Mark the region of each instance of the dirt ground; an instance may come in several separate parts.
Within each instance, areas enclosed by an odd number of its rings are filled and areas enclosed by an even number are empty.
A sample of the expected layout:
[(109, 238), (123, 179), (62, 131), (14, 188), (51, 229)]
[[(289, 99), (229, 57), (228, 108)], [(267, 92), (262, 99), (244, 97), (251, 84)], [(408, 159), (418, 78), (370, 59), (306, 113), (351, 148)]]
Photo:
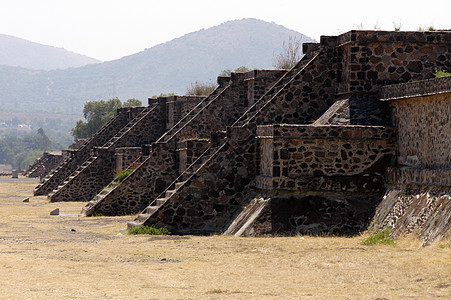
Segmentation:
[[(200, 237), (194, 236), (128, 236), (125, 229), (127, 221), (132, 220), (134, 216), (116, 217), (82, 217), (78, 215), (85, 203), (48, 203), (46, 197), (31, 197), (33, 188), (38, 184), (36, 180), (24, 179), (14, 180), (2, 177), (0, 181), (0, 299), (404, 299), (451, 299), (451, 244), (448, 240), (439, 242), (423, 248), (420, 242), (411, 237), (407, 237), (397, 242), (397, 246), (364, 246), (360, 244), (365, 236), (349, 238), (296, 236), (290, 237), (242, 238), (219, 236)], [(50, 216), (49, 212), (56, 208), (60, 209), (60, 216)], [(28, 202), (22, 202), (26, 197), (30, 197)]]

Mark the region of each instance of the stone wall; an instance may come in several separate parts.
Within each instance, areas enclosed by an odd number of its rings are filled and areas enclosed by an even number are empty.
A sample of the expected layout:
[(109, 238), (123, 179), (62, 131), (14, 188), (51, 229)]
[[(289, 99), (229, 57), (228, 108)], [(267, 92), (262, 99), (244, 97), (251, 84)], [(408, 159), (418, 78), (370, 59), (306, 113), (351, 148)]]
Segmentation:
[(275, 80), (279, 79), (287, 72), (284, 70), (253, 70), (245, 73), (245, 77), (244, 81), (247, 82), (248, 91), (247, 94), (247, 101), (248, 101), (247, 105), (249, 106), (254, 104), (254, 102), (261, 98), (271, 87)]
[[(395, 152), (395, 130), (378, 125), (388, 125), (387, 101), (379, 101), (379, 92), (384, 85), (432, 77), (436, 67), (450, 69), (450, 32), (421, 33), (352, 31), (336, 37), (322, 37), (320, 44), (306, 44), (307, 54), (294, 68), (287, 72), (254, 71), (244, 74), (233, 74), (227, 87), (217, 90), (211, 98), (207, 98), (152, 147), (149, 158), (99, 203), (94, 212), (108, 214), (135, 213), (149, 204), (155, 204), (141, 216), (148, 225), (166, 226), (175, 233), (199, 233), (222, 232), (259, 192), (270, 198), (255, 223), (256, 233), (355, 233), (368, 222), (381, 198), (385, 188), (383, 175)], [(446, 153), (449, 121), (448, 103), (442, 99), (435, 103), (422, 99), (423, 108), (412, 100), (394, 113), (404, 120), (412, 116), (418, 123), (422, 121), (421, 109), (432, 114), (438, 109), (440, 118), (424, 121), (429, 126), (436, 126), (440, 132), (433, 132), (438, 145), (434, 152), (443, 153), (439, 162), (439, 154), (422, 160), (430, 166), (443, 168), (449, 160)], [(218, 140), (221, 146), (214, 145), (201, 155), (201, 150), (191, 156), (179, 141), (192, 138), (210, 138), (212, 132), (221, 131), (230, 124), (225, 141)], [(206, 162), (191, 172), (186, 181), (173, 182), (192, 159), (200, 155)], [(418, 140), (412, 144), (413, 136), (407, 136), (406, 131), (420, 130), (415, 134), (424, 134), (421, 128), (400, 126), (399, 136), (406, 136), (406, 151), (419, 148)], [(429, 176), (427, 171), (418, 173), (403, 170), (401, 176)], [(400, 171), (393, 165), (390, 175)]]
[(258, 192), (269, 202), (251, 226), (250, 232), (254, 235), (271, 234), (355, 234), (368, 223), (384, 192), (383, 173), (394, 154), (395, 144), (395, 129), (373, 126), (325, 126), (303, 125), (267, 125), (257, 127), (257, 138), (259, 142), (260, 164), (256, 181)]
[(391, 229), (393, 237), (399, 237), (405, 234), (413, 234), (422, 239), (425, 245), (437, 240), (449, 238), (451, 233), (451, 201), (450, 197), (451, 193), (451, 185), (445, 186), (423, 186), (417, 184), (405, 186), (389, 186), (383, 200), (378, 206), (369, 230)]
[(53, 151), (51, 152), (44, 152), (42, 156), (35, 161), (29, 168), (29, 169), (22, 174), (28, 177), (39, 177), (48, 173), (55, 169), (59, 165), (60, 165), (63, 159), (61, 151)]
[(275, 96), (268, 99), (255, 114), (248, 114), (243, 118), (248, 119), (243, 123), (254, 128), (257, 125), (286, 123), (284, 124), (304, 124), (315, 121), (319, 117), (334, 103), (335, 97), (338, 67), (338, 61), (341, 60), (340, 55), (334, 48), (323, 48), (316, 58), (305, 66), (297, 70), (298, 71), (282, 89)]
[[(274, 86), (260, 99), (253, 104), (261, 108), (254, 114), (250, 114), (244, 126), (227, 127), (227, 140), (183, 186), (160, 207), (158, 211), (147, 220), (145, 224), (155, 224), (159, 226), (166, 226), (176, 233), (196, 233), (223, 232), (231, 223), (240, 210), (252, 200), (255, 195), (255, 183), (257, 163), (257, 146), (255, 136), (258, 121), (274, 122), (277, 118), (276, 113), (286, 113), (285, 120), (296, 122), (313, 119), (327, 109), (328, 101), (332, 102), (333, 96), (327, 93), (329, 88), (331, 93), (334, 89), (331, 78), (335, 73), (322, 65), (334, 67), (330, 60), (334, 53), (326, 51), (313, 60), (295, 70), (290, 72), (290, 78), (285, 80), (284, 88), (277, 93), (273, 93)], [(309, 101), (312, 105), (310, 109), (299, 110), (294, 107), (308, 107)], [(304, 75), (309, 83), (302, 81)], [(290, 113), (291, 107), (295, 111)]]
[[(99, 147), (102, 156), (91, 156), (91, 162), (82, 167), (65, 181), (63, 185), (49, 195), (49, 199), (53, 202), (60, 201), (88, 201), (105, 187), (114, 178), (116, 165), (114, 152), (116, 148), (135, 146), (139, 146), (153, 142), (161, 136), (165, 130), (166, 120), (164, 116), (166, 115), (166, 97), (159, 97), (156, 102), (156, 105), (148, 109), (138, 116), (101, 147)], [(98, 177), (103, 177), (100, 179), (94, 179), (96, 172)], [(112, 155), (106, 159), (105, 155)], [(100, 162), (102, 164), (101, 168), (98, 167)], [(81, 192), (80, 186), (84, 186)], [(104, 175), (108, 172), (108, 176)]]
[(399, 186), (411, 186), (415, 185), (420, 186), (432, 186), (451, 187), (451, 169), (425, 169), (421, 168), (401, 167), (389, 167), (386, 173), (387, 181), (390, 185)]
[(392, 117), (394, 126), (398, 127), (399, 132), (398, 139), (398, 164), (408, 166), (423, 168), (438, 169), (451, 169), (451, 76), (429, 80), (416, 82), (388, 87), (383, 90), (386, 101), (388, 101), (392, 109)]
[[(137, 159), (141, 156), (141, 147), (120, 147), (115, 149), (115, 160), (116, 162), (115, 173), (121, 172), (121, 171), (126, 169), (134, 163), (136, 163)], [(138, 166), (136, 165), (131, 167), (134, 169)]]
[(176, 151), (178, 156), (179, 174), (182, 174), (196, 159), (202, 155), (202, 153), (206, 151), (211, 145), (210, 141), (206, 139), (190, 139), (188, 140), (184, 140), (177, 143), (177, 147)]
[[(257, 186), (262, 189), (281, 190), (288, 190), (301, 192), (310, 190), (351, 191), (355, 192), (358, 188), (357, 182), (353, 180), (343, 187), (338, 181), (333, 183), (328, 178), (335, 176), (372, 175), (376, 172), (382, 173), (394, 154), (395, 146), (395, 130), (390, 128), (371, 126), (331, 126), (295, 125), (268, 125), (257, 127), (257, 137), (260, 141), (260, 174), (257, 180)], [(321, 180), (316, 180), (320, 186), (315, 185), (312, 177), (321, 177)]]
[(167, 114), (166, 119), (166, 129), (170, 129), (177, 122), (190, 111), (205, 97), (199, 96), (173, 96), (166, 99), (166, 103), (167, 107), (166, 110)]
[[(358, 31), (354, 30), (338, 36), (335, 42), (343, 53), (342, 80), (338, 88), (339, 93), (354, 92), (373, 92), (378, 90), (381, 86), (415, 80), (432, 78), (436, 68), (451, 70), (451, 39), (449, 31), (417, 32)], [(326, 37), (330, 40), (334, 37)]]
[(318, 194), (311, 193), (302, 195), (296, 194), (263, 195), (269, 202), (250, 227), (248, 231), (251, 235), (260, 236), (268, 234), (287, 235), (301, 234), (304, 235), (353, 235), (357, 234), (367, 227), (381, 198), (384, 193), (376, 193), (348, 194), (335, 191), (334, 193)]
[(178, 167), (175, 143), (170, 141), (169, 143), (158, 143), (152, 144), (152, 149), (147, 159), (116, 187), (106, 195), (104, 199), (100, 202), (96, 203), (94, 207), (89, 208), (90, 213), (101, 213), (105, 215), (113, 215), (134, 214), (144, 209), (152, 199), (159, 195), (177, 176)]

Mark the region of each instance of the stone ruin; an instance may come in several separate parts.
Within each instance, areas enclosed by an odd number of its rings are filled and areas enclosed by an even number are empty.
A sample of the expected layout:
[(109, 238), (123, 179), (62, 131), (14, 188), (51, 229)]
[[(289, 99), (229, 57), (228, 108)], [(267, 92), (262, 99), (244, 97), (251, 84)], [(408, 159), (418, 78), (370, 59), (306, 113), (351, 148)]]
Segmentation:
[[(373, 229), (392, 228), (395, 235), (415, 231), (427, 242), (449, 235), (451, 212), (450, 194), (451, 190), (451, 77), (434, 78), (435, 70), (451, 70), (451, 31), (412, 32), (351, 31), (338, 36), (322, 36), (319, 43), (305, 43), (303, 47), (304, 57), (290, 70), (256, 70), (218, 78), (218, 88), (208, 97), (173, 96), (150, 99), (147, 107), (120, 108), (113, 119), (77, 150), (70, 151), (68, 156), (35, 190), (35, 195), (47, 195), (50, 201), (79, 201), (88, 202), (82, 211), (85, 216), (138, 214), (135, 220), (128, 223), (129, 228), (141, 225), (163, 226), (178, 234), (200, 234), (223, 233), (234, 235), (291, 234), (355, 234), (370, 224)], [(122, 182), (114, 181), (117, 171), (130, 170), (130, 174)]]
[(52, 171), (62, 162), (64, 155), (66, 151), (44, 151), (42, 156), (38, 158), (24, 171), (22, 173), (24, 176), (33, 178), (42, 176), (42, 175)]

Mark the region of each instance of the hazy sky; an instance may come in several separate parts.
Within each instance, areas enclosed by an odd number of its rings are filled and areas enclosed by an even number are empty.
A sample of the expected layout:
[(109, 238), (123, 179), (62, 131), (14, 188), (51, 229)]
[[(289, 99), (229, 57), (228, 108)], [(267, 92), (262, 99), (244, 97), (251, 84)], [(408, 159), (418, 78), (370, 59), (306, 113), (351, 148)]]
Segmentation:
[(226, 21), (247, 18), (256, 18), (275, 23), (297, 31), (318, 40), (321, 35), (335, 35), (353, 29), (373, 29), (377, 27), (384, 30), (394, 30), (394, 23), (401, 26), (401, 30), (416, 30), (420, 27), (451, 28), (451, 0), (412, 0), (408, 1), (398, 0), (357, 1), (345, 0), (328, 1), (312, 0), (307, 1), (297, 0), (274, 0), (270, 1), (262, 0), (253, 1), (237, 0), (216, 1), (212, 0), (166, 0), (160, 1), (144, 0), (0, 0), (0, 33), (15, 36), (35, 42), (60, 47), (104, 61), (116, 59), (135, 53), (191, 32), (221, 24)]

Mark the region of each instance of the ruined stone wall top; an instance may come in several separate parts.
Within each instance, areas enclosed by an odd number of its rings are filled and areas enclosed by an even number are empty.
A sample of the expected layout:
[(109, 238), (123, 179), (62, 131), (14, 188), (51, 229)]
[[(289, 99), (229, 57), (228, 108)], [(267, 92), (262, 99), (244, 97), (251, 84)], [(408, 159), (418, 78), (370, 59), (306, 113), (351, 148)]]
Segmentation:
[(447, 30), (439, 31), (427, 31), (423, 32), (419, 31), (377, 31), (357, 30), (353, 30), (337, 36), (336, 40), (337, 46), (352, 42), (365, 43), (412, 43), (435, 44), (451, 44), (451, 31)]
[(278, 137), (283, 138), (322, 139), (328, 138), (333, 139), (394, 139), (396, 133), (394, 129), (390, 129), (383, 126), (372, 126), (350, 125), (343, 126), (341, 125), (304, 125), (282, 124), (275, 124), (273, 125), (268, 125), (258, 126), (257, 131), (257, 136), (260, 138), (271, 138)]
[(283, 74), (287, 72), (286, 70), (253, 70), (251, 71), (243, 73), (245, 74), (245, 79), (243, 80), (263, 79), (276, 78), (280, 78), (282, 73)]
[(422, 96), (445, 93), (451, 93), (451, 76), (446, 76), (448, 77), (434, 78), (426, 80), (415, 81), (393, 85), (386, 86), (382, 88), (380, 92), (381, 96), (381, 100), (385, 101), (390, 100), (402, 99)]

